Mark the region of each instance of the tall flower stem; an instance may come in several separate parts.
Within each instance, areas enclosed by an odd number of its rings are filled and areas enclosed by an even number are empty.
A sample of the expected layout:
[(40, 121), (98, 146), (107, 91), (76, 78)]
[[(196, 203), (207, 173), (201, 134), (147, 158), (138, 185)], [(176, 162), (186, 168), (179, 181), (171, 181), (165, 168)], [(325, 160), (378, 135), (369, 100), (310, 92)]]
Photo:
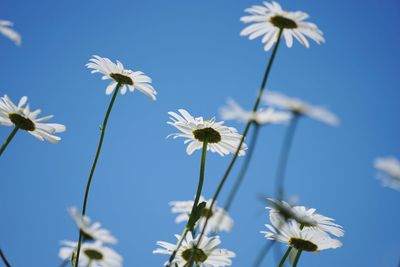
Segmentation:
[[(118, 83), (116, 87), (109, 105), (102, 125), (100, 138), (95, 156), (90, 172), (87, 183), (84, 198), (82, 210), (82, 215), (83, 217), (86, 213), (86, 208), (91, 184), (93, 176), (97, 163), (101, 150), (105, 133), (109, 117), (113, 106), (122, 83)], [(73, 266), (77, 267), (79, 262), (79, 259), (80, 251), (83, 235), (82, 231), (80, 229), (79, 236), (77, 250), (75, 261), (75, 265)]]
[(278, 267), (283, 267), (286, 260), (290, 253), (293, 248), (291, 247), (289, 247), (284, 255), (281, 260)]
[(300, 115), (296, 113), (295, 112), (292, 120), (287, 130), (282, 148), (278, 167), (276, 177), (277, 195), (279, 200), (282, 200), (284, 197), (284, 180), (288, 162), (289, 156), (297, 126)]
[(11, 267), (10, 263), (9, 263), (4, 254), (2, 250), (0, 248), (0, 256), (4, 263), (6, 267)]
[[(254, 123), (251, 119), (246, 125), (239, 144), (233, 157), (232, 158), (230, 163), (221, 180), (213, 197), (208, 213), (209, 213), (206, 219), (202, 230), (197, 244), (199, 244), (204, 234), (210, 217), (210, 213), (230, 173), (235, 163), (240, 151), (243, 144), (244, 140), (248, 133), (250, 126)], [(252, 112), (256, 112), (258, 108), (261, 98), (265, 89), (268, 78), (277, 52), (283, 31), (283, 28), (281, 28), (278, 34), (276, 43), (275, 44), (268, 64), (264, 75), (258, 95), (253, 107)]]
[(1, 156), (3, 152), (11, 141), (16, 134), (19, 128), (16, 125), (13, 130), (8, 137), (2, 146), (1, 145), (0, 152), (0, 156)]
[(171, 255), (166, 266), (171, 266), (172, 263), (175, 257), (177, 252), (179, 249), (189, 230), (191, 231), (192, 230), (189, 224), (192, 220), (196, 210), (197, 209), (201, 194), (204, 181), (205, 168), (206, 160), (207, 149), (208, 143), (208, 138), (206, 134), (203, 144), (200, 169), (199, 180), (196, 194), (193, 206), (190, 215), (190, 217), (186, 226), (177, 244), (175, 249)]
[(298, 263), (300, 256), (302, 252), (302, 250), (298, 250), (298, 252), (297, 253), (294, 261), (292, 267), (296, 267)]
[(252, 266), (255, 267), (260, 267), (265, 257), (268, 253), (271, 248), (272, 248), (276, 241), (269, 241), (271, 242), (267, 242), (262, 248), (262, 249), (257, 256), (257, 257), (255, 261)]

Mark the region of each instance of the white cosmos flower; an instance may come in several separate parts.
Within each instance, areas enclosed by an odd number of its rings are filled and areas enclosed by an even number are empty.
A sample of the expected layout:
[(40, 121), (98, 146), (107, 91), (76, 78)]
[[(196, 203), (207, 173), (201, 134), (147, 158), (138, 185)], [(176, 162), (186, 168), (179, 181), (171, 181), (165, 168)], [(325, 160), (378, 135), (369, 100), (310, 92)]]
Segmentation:
[(398, 190), (400, 191), (400, 161), (394, 157), (380, 157), (375, 160), (374, 165), (375, 168), (380, 171), (380, 172), (377, 178), (381, 180), (383, 186), (389, 187), (393, 189)]
[(269, 50), (277, 40), (280, 29), (283, 29), (282, 37), (284, 37), (286, 41), (286, 45), (290, 48), (293, 44), (293, 37), (306, 47), (309, 48), (309, 43), (307, 37), (313, 40), (319, 44), (325, 41), (322, 33), (315, 24), (305, 21), (309, 16), (308, 14), (300, 11), (290, 12), (282, 9), (282, 7), (276, 2), (268, 3), (270, 2), (264, 2), (264, 6), (255, 5), (244, 10), (251, 15), (242, 17), (241, 21), (245, 23), (253, 23), (250, 25), (243, 29), (240, 35), (244, 36), (248, 35), (251, 40), (263, 35), (262, 41), (265, 45), (264, 47), (265, 51)]
[[(317, 209), (308, 209), (303, 206), (298, 206), (290, 207), (290, 205), (284, 201), (281, 201), (269, 198), (272, 203), (271, 207), (267, 207), (269, 210), (270, 221), (275, 225), (279, 225), (280, 222), (289, 219), (293, 219), (306, 228), (313, 228), (329, 233), (338, 237), (345, 235), (343, 229), (340, 225), (333, 223), (334, 219), (315, 213)], [(287, 209), (283, 211), (283, 209)]]
[(339, 240), (333, 239), (326, 233), (322, 231), (315, 228), (310, 228), (306, 227), (301, 230), (300, 225), (295, 221), (291, 220), (286, 222), (282, 221), (275, 225), (276, 222), (271, 222), (273, 226), (267, 224), (265, 225), (269, 231), (262, 231), (261, 233), (265, 234), (265, 237), (271, 240), (275, 240), (288, 245), (298, 250), (308, 251), (311, 252), (315, 252), (327, 249), (335, 249), (342, 246), (342, 244)]
[[(228, 232), (232, 229), (233, 225), (233, 220), (223, 208), (219, 207), (214, 203), (210, 218), (209, 219), (207, 225), (206, 234), (210, 232), (217, 232), (224, 231)], [(176, 223), (187, 222), (189, 218), (194, 202), (195, 201), (172, 201), (168, 204), (172, 207), (172, 212), (178, 214), (175, 220)], [(196, 224), (195, 228), (196, 227), (199, 229), (203, 229), (211, 205), (212, 199), (206, 200), (202, 195), (198, 203), (207, 202), (206, 206), (202, 213), (200, 218)]]
[(297, 98), (293, 98), (277, 92), (268, 91), (268, 92), (264, 94), (263, 99), (267, 104), (277, 107), (287, 109), (295, 114), (307, 116), (314, 119), (322, 122), (332, 126), (338, 126), (340, 122), (337, 116), (323, 107), (318, 106), (314, 106), (301, 100)]
[(51, 115), (39, 118), (38, 117), (41, 112), (40, 108), (34, 111), (30, 111), (30, 107), (27, 103), (27, 96), (22, 97), (17, 105), (14, 104), (10, 98), (6, 94), (5, 96), (0, 98), (0, 125), (11, 126), (15, 126), (21, 129), (26, 131), (35, 137), (42, 141), (46, 140), (52, 143), (57, 143), (62, 139), (59, 137), (54, 135), (55, 133), (64, 132), (66, 128), (64, 125), (53, 123), (43, 123), (46, 121), (54, 117)]
[(227, 120), (235, 120), (241, 123), (246, 123), (251, 120), (256, 122), (256, 123), (261, 125), (266, 124), (285, 124), (290, 120), (292, 116), (290, 113), (286, 112), (277, 111), (272, 108), (262, 109), (256, 112), (246, 111), (238, 104), (232, 99), (229, 99), (227, 105), (221, 108), (220, 112), (222, 119)]
[(2, 34), (11, 40), (17, 45), (20, 45), (21, 43), (21, 37), (16, 31), (11, 28), (13, 25), (14, 24), (10, 21), (4, 20), (0, 20), (0, 34)]
[[(186, 152), (190, 155), (196, 150), (202, 149), (206, 135), (208, 138), (207, 150), (218, 153), (222, 156), (236, 153), (237, 148), (239, 145), (242, 137), (235, 128), (223, 125), (224, 121), (216, 122), (214, 117), (210, 120), (205, 120), (201, 117), (194, 118), (185, 109), (179, 109), (180, 115), (174, 112), (168, 112), (172, 121), (166, 122), (176, 128), (181, 132), (168, 135), (174, 138), (182, 137), (187, 139), (183, 143), (188, 144)], [(243, 143), (239, 152), (239, 156), (244, 155), (247, 148), (247, 145)]]
[(68, 209), (68, 210), (71, 216), (78, 227), (83, 233), (83, 236), (85, 240), (94, 240), (99, 241), (106, 244), (113, 244), (117, 243), (117, 239), (113, 236), (111, 234), (108, 230), (101, 228), (101, 224), (98, 222), (91, 224), (91, 219), (87, 216), (82, 216), (78, 211), (76, 207), (72, 207)]
[(95, 55), (88, 61), (90, 61), (86, 66), (90, 69), (92, 69), (91, 73), (100, 73), (104, 75), (102, 78), (104, 80), (112, 79), (111, 83), (107, 86), (106, 91), (107, 95), (111, 94), (115, 89), (119, 82), (121, 86), (121, 94), (125, 94), (128, 88), (132, 92), (136, 89), (143, 93), (149, 97), (153, 100), (156, 100), (157, 93), (151, 84), (152, 80), (141, 71), (133, 71), (125, 68), (121, 62), (117, 60), (116, 63), (113, 62), (109, 59)]
[[(180, 267), (185, 266), (190, 260), (194, 260), (194, 266), (199, 267), (219, 267), (230, 266), (232, 263), (231, 258), (235, 257), (235, 253), (227, 250), (218, 248), (218, 247), (221, 242), (220, 238), (216, 236), (211, 237), (203, 236), (200, 243), (196, 246), (198, 242), (199, 234), (194, 240), (190, 231), (186, 236), (186, 237), (183, 241), (181, 246), (177, 252), (176, 256), (172, 263), (173, 267), (175, 263)], [(176, 247), (176, 244), (168, 243), (169, 242), (158, 241), (157, 244), (162, 247), (153, 251), (154, 254), (162, 254), (171, 255)], [(179, 241), (180, 235), (174, 235)]]
[[(103, 246), (101, 242), (95, 242), (93, 243), (82, 243), (81, 247), (79, 260), (78, 267), (86, 267), (88, 266), (93, 267), (122, 267), (123, 258), (116, 252), (112, 249), (108, 247)], [(63, 241), (60, 243), (64, 246), (59, 250), (59, 257), (64, 261), (70, 261), (75, 258), (74, 256), (76, 252), (77, 244), (76, 242), (68, 241)]]

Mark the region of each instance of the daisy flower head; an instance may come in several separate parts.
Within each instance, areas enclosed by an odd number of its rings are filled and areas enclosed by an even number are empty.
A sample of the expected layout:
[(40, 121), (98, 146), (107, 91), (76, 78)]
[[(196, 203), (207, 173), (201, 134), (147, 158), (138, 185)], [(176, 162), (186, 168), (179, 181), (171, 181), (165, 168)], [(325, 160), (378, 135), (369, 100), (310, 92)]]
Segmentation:
[(389, 187), (396, 190), (400, 191), (400, 161), (394, 157), (381, 157), (376, 159), (374, 163), (374, 167), (379, 171), (380, 171), (377, 178), (381, 180), (383, 186)]
[(80, 230), (82, 231), (84, 240), (92, 240), (99, 241), (105, 244), (113, 244), (117, 243), (117, 239), (113, 236), (111, 234), (108, 230), (101, 228), (101, 224), (97, 222), (96, 222), (92, 224), (90, 218), (86, 216), (82, 216), (75, 207), (72, 207), (68, 209), (68, 211), (72, 218)]
[(87, 68), (92, 69), (91, 73), (100, 73), (104, 75), (102, 78), (104, 80), (112, 80), (106, 89), (106, 94), (110, 95), (116, 88), (119, 84), (121, 93), (123, 96), (128, 90), (132, 92), (136, 89), (149, 97), (153, 100), (156, 100), (157, 93), (151, 84), (152, 79), (140, 71), (133, 71), (129, 69), (125, 69), (122, 63), (117, 60), (116, 63), (113, 62), (109, 59), (94, 55), (89, 61), (86, 65)]
[(340, 122), (337, 116), (325, 108), (318, 106), (314, 106), (301, 100), (297, 98), (289, 97), (283, 94), (277, 92), (269, 91), (263, 95), (263, 99), (266, 103), (272, 106), (289, 110), (293, 113), (299, 115), (304, 115), (332, 126), (338, 126)]
[(10, 21), (4, 20), (0, 20), (0, 33), (4, 35), (6, 37), (13, 41), (16, 45), (20, 45), (21, 43), (21, 37), (16, 31), (11, 28), (13, 25), (14, 24)]
[(41, 112), (40, 108), (34, 111), (30, 111), (30, 107), (27, 103), (28, 98), (26, 96), (22, 97), (17, 105), (14, 104), (10, 98), (6, 95), (0, 98), (0, 125), (9, 126), (14, 126), (22, 130), (26, 131), (35, 137), (42, 141), (46, 140), (52, 143), (58, 143), (61, 139), (60, 137), (53, 135), (56, 133), (64, 132), (66, 128), (64, 125), (53, 123), (46, 123), (44, 122), (54, 117), (51, 115), (39, 118), (38, 117)]
[[(92, 243), (81, 243), (81, 252), (79, 260), (78, 267), (96, 266), (103, 267), (121, 267), (123, 260), (121, 256), (111, 248), (105, 246), (100, 242), (99, 241)], [(64, 261), (70, 261), (74, 260), (77, 246), (78, 245), (76, 242), (68, 241), (62, 241), (61, 243), (63, 247), (59, 251), (59, 257)]]
[(270, 220), (274, 225), (278, 225), (282, 222), (292, 219), (296, 221), (305, 228), (313, 228), (333, 235), (339, 237), (343, 237), (344, 233), (342, 226), (334, 223), (334, 219), (315, 213), (317, 210), (312, 208), (308, 209), (303, 206), (295, 206), (291, 207), (289, 204), (284, 201), (280, 201), (273, 199), (269, 199), (272, 203), (271, 207), (267, 207), (269, 210), (269, 214)]
[(226, 106), (222, 107), (220, 111), (222, 119), (227, 120), (235, 120), (241, 123), (246, 123), (249, 121), (253, 121), (259, 125), (274, 124), (285, 124), (291, 119), (292, 115), (287, 112), (278, 111), (272, 108), (262, 109), (256, 112), (248, 111), (244, 110), (237, 102), (232, 99), (229, 99)]
[(331, 249), (335, 249), (342, 246), (342, 243), (338, 240), (332, 238), (326, 233), (317, 229), (313, 228), (305, 228), (301, 229), (299, 224), (295, 221), (291, 220), (286, 222), (281, 222), (278, 224), (273, 224), (276, 222), (270, 222), (274, 225), (265, 224), (269, 231), (264, 231), (260, 232), (263, 233), (267, 239), (278, 241), (282, 243), (286, 244), (298, 250), (306, 251), (311, 252), (317, 252), (322, 250)]
[(263, 35), (262, 41), (265, 45), (263, 50), (267, 51), (277, 42), (280, 31), (282, 31), (282, 35), (285, 39), (287, 47), (292, 47), (293, 43), (293, 37), (306, 47), (310, 46), (307, 37), (319, 44), (325, 41), (323, 34), (314, 23), (304, 21), (309, 18), (309, 14), (299, 11), (291, 12), (282, 9), (279, 3), (272, 1), (274, 2), (263, 2), (264, 6), (255, 5), (244, 10), (250, 15), (242, 17), (241, 21), (245, 23), (253, 23), (250, 25), (243, 29), (240, 34), (242, 36), (249, 36), (249, 39), (252, 40)]
[[(205, 232), (206, 234), (212, 232), (219, 232), (224, 231), (228, 232), (232, 229), (233, 225), (233, 220), (223, 208), (218, 207), (215, 202), (211, 212), (210, 209), (212, 198), (207, 201), (202, 195), (198, 203), (206, 202), (206, 206), (202, 211), (200, 219), (197, 222), (195, 227), (202, 230), (208, 215), (209, 218)], [(190, 216), (194, 202), (195, 201), (172, 201), (168, 204), (172, 207), (171, 209), (172, 213), (177, 213), (178, 215), (175, 220), (176, 223), (187, 222)]]
[[(171, 121), (166, 122), (176, 128), (181, 132), (169, 135), (168, 137), (172, 136), (174, 139), (180, 137), (187, 138), (184, 142), (187, 146), (187, 154), (190, 155), (197, 150), (202, 149), (204, 141), (207, 139), (207, 150), (217, 153), (222, 156), (235, 153), (241, 141), (242, 135), (239, 134), (235, 128), (225, 126), (223, 121), (217, 123), (214, 117), (210, 120), (204, 120), (203, 117), (194, 117), (185, 110), (183, 109), (178, 109), (180, 114), (173, 112), (167, 112), (170, 116)], [(239, 156), (243, 156), (247, 147), (243, 142), (239, 152)]]
[[(211, 237), (203, 236), (199, 244), (198, 242), (200, 235), (193, 239), (192, 233), (188, 232), (185, 239), (183, 241), (181, 246), (177, 252), (176, 256), (172, 263), (172, 266), (184, 267), (187, 264), (193, 262), (196, 267), (219, 267), (230, 266), (232, 263), (231, 258), (235, 257), (235, 253), (225, 249), (217, 248), (221, 242), (220, 238), (216, 236)], [(154, 254), (162, 254), (171, 255), (177, 245), (168, 242), (158, 241), (157, 244), (161, 247), (153, 251)], [(179, 241), (180, 235), (174, 235)]]

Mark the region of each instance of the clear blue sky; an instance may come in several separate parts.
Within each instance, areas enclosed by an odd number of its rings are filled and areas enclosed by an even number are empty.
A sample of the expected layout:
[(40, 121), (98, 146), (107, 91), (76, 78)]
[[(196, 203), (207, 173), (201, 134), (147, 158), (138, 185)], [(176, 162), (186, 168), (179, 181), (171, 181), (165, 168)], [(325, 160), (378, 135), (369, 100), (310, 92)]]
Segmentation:
[[(95, 176), (88, 205), (88, 215), (104, 224), (120, 241), (114, 248), (124, 257), (124, 266), (161, 266), (167, 257), (151, 254), (157, 240), (174, 241), (173, 234), (181, 232), (183, 225), (176, 225), (168, 205), (170, 200), (186, 200), (193, 197), (197, 182), (200, 152), (188, 157), (181, 141), (164, 139), (174, 129), (166, 124), (168, 111), (186, 108), (195, 115), (214, 116), (228, 97), (232, 97), (248, 108), (252, 106), (269, 54), (263, 51), (260, 40), (251, 41), (238, 35), (243, 26), (239, 20), (245, 8), (261, 1), (152, 1), (4, 0), (1, 5), (0, 18), (15, 21), (15, 29), (23, 35), (21, 48), (0, 35), (0, 95), (7, 94), (15, 100), (26, 94), (33, 108), (41, 108), (45, 114), (56, 114), (55, 121), (66, 125), (68, 129), (59, 145), (43, 143), (24, 133), (18, 133), (0, 160), (1, 179), (0, 194), (1, 211), (0, 230), (0, 244), (14, 266), (57, 266), (60, 262), (57, 256), (60, 239), (77, 240), (77, 231), (65, 208), (71, 206), (81, 207), (86, 180), (98, 140), (99, 130), (110, 97), (104, 94), (106, 83), (97, 75), (91, 75), (84, 66), (93, 54), (121, 60), (128, 68), (143, 71), (151, 77), (159, 94), (156, 103), (137, 92), (118, 97), (111, 116), (103, 150)], [(375, 157), (385, 155), (400, 156), (398, 115), (400, 111), (399, 101), (400, 7), (398, 0), (328, 1), (279, 1), (286, 9), (307, 11), (325, 34), (327, 44), (306, 49), (296, 42), (292, 49), (281, 46), (267, 87), (305, 100), (330, 107), (343, 121), (338, 129), (307, 119), (302, 120), (296, 136), (287, 174), (287, 191), (292, 195), (298, 195), (303, 205), (317, 208), (322, 214), (335, 218), (346, 230), (342, 248), (303, 256), (300, 265), (309, 267), (364, 266), (397, 266), (400, 254), (399, 207), (400, 193), (380, 186), (372, 166)], [(273, 192), (273, 178), (285, 127), (272, 126), (263, 129), (251, 169), (231, 212), (236, 224), (232, 233), (222, 235), (223, 247), (236, 251), (234, 266), (250, 266), (265, 238), (259, 233), (268, 221), (264, 207), (256, 196)], [(230, 159), (209, 153), (204, 194), (210, 198)], [(12, 128), (0, 127), (0, 141), (6, 138)], [(275, 266), (271, 254), (263, 266)], [(223, 201), (228, 191), (226, 187), (220, 196)]]

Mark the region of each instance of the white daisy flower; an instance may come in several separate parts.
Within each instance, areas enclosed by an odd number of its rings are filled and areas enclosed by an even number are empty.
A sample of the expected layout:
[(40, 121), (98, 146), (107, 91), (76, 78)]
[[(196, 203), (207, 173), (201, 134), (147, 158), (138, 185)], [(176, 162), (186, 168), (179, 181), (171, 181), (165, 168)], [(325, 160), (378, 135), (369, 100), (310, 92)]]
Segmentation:
[[(201, 117), (193, 118), (185, 109), (179, 109), (180, 115), (174, 112), (168, 112), (172, 121), (166, 122), (181, 131), (180, 133), (175, 133), (168, 136), (172, 136), (174, 139), (179, 137), (188, 138), (183, 143), (188, 144), (186, 152), (190, 155), (196, 150), (202, 149), (204, 141), (207, 135), (208, 141), (207, 150), (217, 153), (222, 156), (236, 153), (237, 148), (239, 145), (242, 137), (235, 128), (224, 126), (222, 121), (217, 123), (213, 117), (211, 120), (205, 120)], [(239, 152), (239, 156), (244, 156), (247, 145), (243, 143)]]
[[(122, 266), (123, 258), (116, 252), (112, 249), (108, 247), (103, 246), (101, 242), (96, 242), (94, 243), (82, 243), (80, 256), (78, 266), (85, 267), (120, 267)], [(72, 261), (76, 252), (77, 244), (76, 242), (68, 241), (62, 241), (61, 243), (64, 247), (61, 248), (59, 252), (59, 257), (64, 261)]]
[(68, 210), (71, 216), (78, 227), (81, 231), (82, 231), (84, 240), (94, 240), (99, 241), (106, 244), (113, 244), (117, 243), (117, 239), (113, 236), (111, 234), (108, 230), (101, 228), (101, 224), (98, 222), (91, 224), (91, 219), (87, 216), (82, 216), (78, 211), (76, 207), (72, 207), (68, 209)]
[(400, 161), (397, 159), (393, 157), (380, 157), (382, 158), (377, 158), (374, 163), (374, 167), (378, 170), (380, 171), (380, 172), (377, 178), (381, 180), (383, 186), (389, 187), (393, 189), (398, 190), (400, 191)]
[(34, 111), (30, 111), (30, 107), (27, 103), (27, 96), (22, 97), (16, 106), (7, 95), (3, 95), (5, 96), (0, 98), (0, 125), (10, 126), (14, 126), (18, 128), (26, 131), (35, 137), (42, 141), (46, 140), (52, 143), (57, 143), (62, 139), (59, 137), (54, 135), (55, 133), (64, 132), (66, 128), (64, 125), (52, 123), (43, 123), (53, 117), (53, 115), (37, 118), (41, 112), (40, 108)]
[(17, 45), (20, 45), (21, 43), (21, 37), (16, 31), (11, 28), (13, 25), (14, 24), (10, 21), (4, 20), (0, 20), (0, 33), (2, 34), (11, 40)]
[(251, 15), (242, 17), (241, 21), (245, 23), (253, 23), (245, 28), (244, 28), (240, 34), (242, 36), (249, 36), (249, 39), (252, 40), (263, 35), (262, 42), (265, 44), (264, 48), (267, 52), (277, 41), (280, 30), (283, 29), (282, 36), (285, 38), (287, 47), (292, 47), (293, 43), (293, 37), (306, 47), (310, 46), (306, 36), (319, 44), (325, 41), (323, 34), (314, 23), (312, 23), (305, 21), (309, 16), (308, 14), (300, 11), (290, 12), (282, 9), (282, 7), (276, 2), (268, 3), (270, 2), (264, 2), (264, 6), (260, 6), (256, 5), (244, 10)]
[(115, 89), (118, 83), (120, 84), (121, 88), (120, 90), (123, 95), (127, 92), (127, 89), (132, 92), (136, 89), (143, 93), (149, 97), (153, 100), (156, 100), (157, 93), (151, 84), (152, 80), (141, 71), (134, 71), (124, 68), (123, 64), (117, 60), (115, 64), (109, 59), (95, 55), (88, 61), (90, 61), (86, 66), (90, 69), (92, 69), (91, 73), (100, 73), (104, 75), (102, 78), (104, 80), (112, 79), (111, 83), (107, 86), (106, 91), (107, 95), (111, 94)]
[[(218, 207), (215, 202), (213, 208), (210, 214), (211, 215), (209, 219), (207, 224), (207, 228), (205, 231), (206, 234), (210, 232), (217, 232), (224, 231), (228, 232), (232, 229), (233, 225), (233, 220), (223, 208)], [(172, 213), (179, 213), (175, 220), (176, 223), (187, 222), (190, 216), (194, 202), (195, 201), (172, 201), (168, 204), (172, 207)], [(207, 202), (206, 206), (202, 212), (200, 219), (197, 222), (195, 227), (199, 229), (203, 229), (206, 220), (210, 210), (212, 199), (206, 200), (202, 195), (198, 203)]]
[(297, 98), (293, 98), (277, 92), (268, 91), (268, 92), (264, 94), (263, 99), (267, 104), (277, 107), (287, 109), (295, 114), (307, 116), (314, 119), (322, 122), (332, 126), (338, 126), (340, 122), (336, 115), (324, 108), (325, 107), (314, 106), (301, 100)]
[(222, 119), (227, 120), (235, 120), (241, 123), (246, 123), (249, 121), (253, 121), (260, 125), (269, 124), (284, 124), (291, 120), (292, 115), (290, 113), (286, 112), (277, 111), (273, 108), (261, 109), (259, 111), (255, 112), (250, 111), (246, 111), (238, 104), (232, 99), (229, 99), (227, 105), (221, 108), (220, 111)]
[[(227, 250), (218, 248), (218, 246), (221, 242), (220, 238), (216, 236), (211, 237), (203, 236), (199, 244), (197, 245), (200, 236), (198, 235), (194, 240), (190, 231), (186, 236), (186, 237), (183, 241), (181, 246), (178, 251), (175, 258), (172, 263), (173, 267), (175, 263), (179, 267), (186, 266), (191, 259), (196, 267), (219, 267), (230, 266), (232, 263), (231, 258), (235, 257), (235, 253)], [(154, 254), (162, 254), (171, 255), (176, 247), (176, 244), (168, 243), (169, 242), (158, 241), (157, 244), (162, 247), (153, 251)], [(174, 235), (179, 241), (180, 235)]]
[[(315, 213), (317, 209), (308, 209), (303, 206), (298, 206), (290, 207), (290, 205), (284, 201), (280, 201), (273, 199), (268, 199), (274, 204), (270, 207), (267, 207), (269, 210), (270, 221), (275, 225), (278, 225), (282, 221), (289, 219), (293, 219), (306, 228), (315, 228), (322, 231), (329, 233), (338, 237), (345, 235), (343, 229), (340, 225), (333, 223), (334, 219)], [(288, 213), (291, 217), (288, 218)]]
[(282, 221), (275, 225), (276, 222), (272, 221), (273, 226), (267, 224), (265, 225), (269, 231), (262, 231), (261, 233), (265, 234), (265, 237), (271, 240), (275, 240), (288, 245), (298, 250), (313, 252), (316, 252), (327, 249), (335, 249), (342, 246), (342, 244), (339, 240), (333, 239), (326, 233), (315, 228), (310, 228), (306, 227), (301, 230), (300, 225), (295, 221), (291, 220), (286, 222)]

